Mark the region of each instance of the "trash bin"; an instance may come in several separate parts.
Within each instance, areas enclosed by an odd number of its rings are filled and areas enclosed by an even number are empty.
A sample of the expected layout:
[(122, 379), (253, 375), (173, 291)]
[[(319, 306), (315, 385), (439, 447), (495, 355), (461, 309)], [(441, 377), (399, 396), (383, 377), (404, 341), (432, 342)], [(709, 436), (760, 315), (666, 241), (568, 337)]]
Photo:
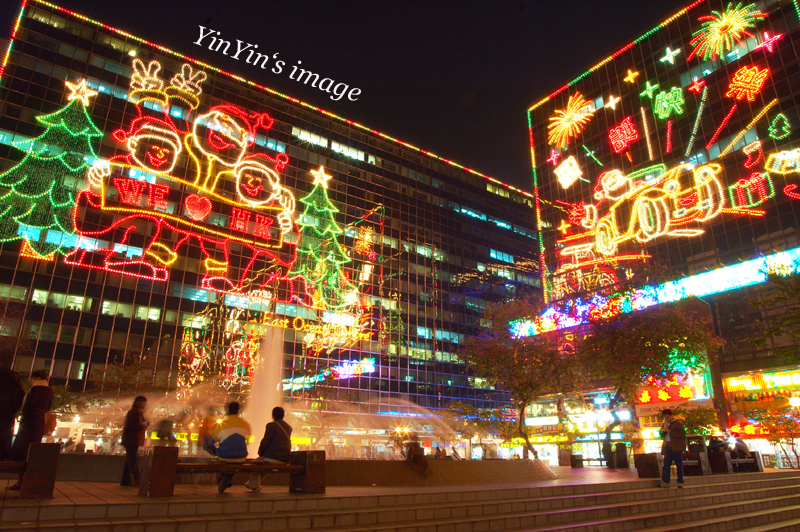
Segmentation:
[(573, 468), (582, 468), (584, 467), (583, 458), (582, 454), (574, 454), (570, 456), (570, 466)]
[(618, 468), (629, 468), (627, 449), (626, 445), (623, 443), (617, 443), (615, 446), (615, 466)]

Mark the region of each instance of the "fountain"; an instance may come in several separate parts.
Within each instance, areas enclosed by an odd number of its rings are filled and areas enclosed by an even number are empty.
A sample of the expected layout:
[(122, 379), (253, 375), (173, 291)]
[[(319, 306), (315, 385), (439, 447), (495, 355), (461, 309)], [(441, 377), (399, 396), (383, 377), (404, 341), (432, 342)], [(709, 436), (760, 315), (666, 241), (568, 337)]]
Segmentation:
[(259, 352), (259, 361), (254, 373), (249, 397), (244, 412), (244, 416), (250, 425), (253, 437), (253, 441), (247, 446), (251, 457), (257, 456), (257, 450), (264, 432), (266, 424), (272, 420), (271, 415), (272, 409), (283, 404), (282, 393), (279, 389), (282, 376), (283, 356), (283, 338), (284, 330), (276, 327), (269, 327), (265, 335), (261, 338)]

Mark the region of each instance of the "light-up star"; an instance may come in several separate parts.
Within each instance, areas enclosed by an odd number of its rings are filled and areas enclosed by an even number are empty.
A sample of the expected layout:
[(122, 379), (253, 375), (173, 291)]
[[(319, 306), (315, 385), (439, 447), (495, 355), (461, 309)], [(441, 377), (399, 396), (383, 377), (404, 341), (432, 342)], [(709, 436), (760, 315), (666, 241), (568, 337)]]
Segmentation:
[(683, 50), (679, 49), (672, 51), (668, 46), (665, 52), (665, 56), (659, 59), (660, 62), (664, 63), (668, 62), (673, 65), (675, 64), (674, 61), (675, 56), (679, 54)]
[(765, 31), (763, 37), (762, 43), (753, 49), (757, 50), (761, 48), (765, 48), (771, 53), (773, 52), (774, 46), (777, 41), (782, 38), (783, 34), (778, 34), (772, 37), (769, 37), (769, 32)]
[(627, 71), (627, 76), (623, 80), (629, 83), (635, 83), (635, 80), (639, 73), (638, 71), (633, 71), (629, 69)]
[(646, 87), (644, 91), (639, 95), (642, 97), (647, 96), (648, 98), (653, 99), (653, 95), (655, 91), (659, 89), (659, 84), (653, 85), (650, 84), (649, 79), (646, 83)]
[(328, 187), (327, 185), (329, 180), (334, 176), (329, 175), (324, 172), (324, 167), (320, 166), (319, 170), (310, 172), (314, 177), (315, 175), (314, 185), (320, 185), (327, 189)]
[(79, 83), (73, 83), (66, 81), (67, 88), (72, 91), (68, 96), (68, 101), (71, 101), (77, 98), (81, 100), (84, 106), (88, 106), (88, 98), (95, 96), (99, 93), (87, 87), (86, 83), (86, 79), (82, 79)]
[(615, 109), (616, 104), (620, 101), (620, 97), (615, 97), (612, 95), (610, 96), (609, 97), (609, 101), (606, 103), (604, 107), (607, 108)]
[(567, 236), (567, 232), (568, 232), (571, 226), (567, 224), (565, 220), (562, 220), (560, 225), (557, 229), (562, 232), (562, 236)]
[(558, 160), (561, 156), (561, 153), (556, 151), (557, 150), (551, 150), (551, 156), (545, 161), (550, 162), (554, 165), (557, 165), (558, 161)]
[(702, 79), (695, 79), (691, 85), (689, 86), (687, 90), (695, 92), (699, 94), (702, 90), (706, 82)]

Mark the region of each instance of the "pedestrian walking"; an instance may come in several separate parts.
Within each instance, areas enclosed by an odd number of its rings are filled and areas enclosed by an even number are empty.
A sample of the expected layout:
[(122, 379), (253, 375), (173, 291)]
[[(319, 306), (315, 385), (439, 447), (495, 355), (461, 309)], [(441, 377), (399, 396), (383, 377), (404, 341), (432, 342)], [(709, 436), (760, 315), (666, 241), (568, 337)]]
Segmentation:
[[(10, 459), (16, 461), (26, 461), (29, 445), (33, 443), (41, 443), (45, 432), (45, 416), (51, 409), (54, 396), (54, 392), (50, 387), (48, 382), (49, 374), (43, 370), (36, 370), (31, 375), (31, 387), (25, 395), (23, 401), (18, 431), (11, 448)], [(6, 489), (18, 491), (21, 487), (22, 473), (20, 473), (19, 481)]]
[(664, 440), (662, 444), (662, 455), (664, 455), (664, 462), (660, 487), (669, 488), (670, 482), (671, 464), (675, 463), (677, 471), (677, 482), (678, 488), (683, 488), (684, 484), (683, 471), (682, 454), (687, 448), (687, 441), (685, 429), (681, 422), (675, 418), (670, 409), (665, 409), (662, 413), (664, 421), (660, 430), (660, 434)]
[(132, 407), (126, 415), (125, 422), (120, 443), (124, 446), (126, 453), (126, 459), (120, 484), (122, 486), (137, 486), (140, 481), (140, 474), (138, 466), (138, 449), (145, 444), (145, 432), (149, 422), (144, 418), (144, 414), (147, 404), (147, 398), (143, 396), (137, 396), (134, 400)]
[(16, 416), (22, 405), (25, 394), (20, 381), (20, 377), (18, 373), (10, 370), (2, 370), (0, 373), (0, 461), (9, 459), (13, 438), (13, 432)]

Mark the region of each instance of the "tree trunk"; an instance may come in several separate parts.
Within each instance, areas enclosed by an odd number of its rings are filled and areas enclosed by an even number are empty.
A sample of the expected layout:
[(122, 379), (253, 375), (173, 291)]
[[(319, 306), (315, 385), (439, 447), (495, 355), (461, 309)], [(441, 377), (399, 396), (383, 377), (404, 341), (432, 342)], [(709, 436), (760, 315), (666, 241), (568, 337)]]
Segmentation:
[(538, 459), (538, 452), (535, 450), (530, 442), (528, 435), (528, 431), (525, 429), (524, 420), (525, 412), (527, 407), (527, 403), (519, 403), (518, 420), (518, 428), (520, 435), (524, 438), (528, 451), (533, 454), (534, 459)]
[(780, 449), (782, 450), (785, 457), (791, 469), (794, 469), (794, 466), (791, 461), (789, 457), (788, 452), (785, 448), (783, 442), (779, 442)]

